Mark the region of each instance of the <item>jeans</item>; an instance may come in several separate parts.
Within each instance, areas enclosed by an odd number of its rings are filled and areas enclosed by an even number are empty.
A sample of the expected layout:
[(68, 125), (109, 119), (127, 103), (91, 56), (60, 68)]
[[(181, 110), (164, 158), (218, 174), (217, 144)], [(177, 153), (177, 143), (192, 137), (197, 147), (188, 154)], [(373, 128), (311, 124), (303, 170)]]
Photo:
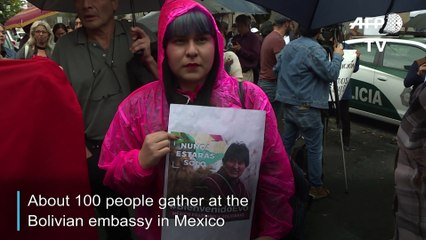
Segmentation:
[(315, 187), (322, 186), (322, 163), (323, 141), (323, 124), (321, 118), (321, 110), (319, 109), (303, 106), (295, 106), (284, 104), (284, 132), (282, 135), (282, 140), (288, 154), (290, 154), (296, 140), (300, 133), (303, 137), (307, 148), (308, 178), (309, 182)]
[(281, 102), (275, 100), (276, 93), (277, 87), (277, 82), (275, 81), (268, 81), (260, 79), (259, 78), (258, 85), (263, 91), (264, 91), (268, 98), (272, 106), (276, 116), (277, 120), (277, 122), (280, 122), (281, 118), (280, 119), (281, 113), (280, 115), (281, 107)]

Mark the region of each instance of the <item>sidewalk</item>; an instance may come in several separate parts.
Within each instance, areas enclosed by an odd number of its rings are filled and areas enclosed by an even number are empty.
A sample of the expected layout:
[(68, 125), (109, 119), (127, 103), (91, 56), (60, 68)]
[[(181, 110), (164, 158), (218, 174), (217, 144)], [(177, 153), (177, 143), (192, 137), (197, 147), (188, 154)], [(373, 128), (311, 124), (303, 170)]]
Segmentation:
[(362, 119), (352, 122), (351, 145), (353, 149), (345, 154), (348, 179), (348, 194), (345, 193), (345, 185), (339, 133), (334, 122), (330, 122), (325, 150), (324, 173), (324, 183), (331, 191), (330, 197), (321, 200), (313, 201), (310, 209), (307, 214), (306, 235), (306, 240), (387, 240), (393, 237), (394, 220), (392, 208), (394, 189), (393, 167), (396, 150), (395, 136), (398, 126), (388, 125), (383, 123), (373, 122), (367, 119)]

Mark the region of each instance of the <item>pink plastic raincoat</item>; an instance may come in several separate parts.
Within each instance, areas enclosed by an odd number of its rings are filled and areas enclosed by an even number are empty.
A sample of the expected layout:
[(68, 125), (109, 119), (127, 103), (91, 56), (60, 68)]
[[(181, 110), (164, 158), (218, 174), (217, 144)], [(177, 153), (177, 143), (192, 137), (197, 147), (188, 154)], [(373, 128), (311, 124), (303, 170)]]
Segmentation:
[[(144, 86), (133, 93), (120, 105), (107, 133), (103, 145), (99, 167), (106, 170), (104, 184), (127, 196), (151, 197), (156, 201), (163, 196), (164, 175), (165, 161), (160, 162), (157, 166), (151, 169), (143, 169), (139, 164), (138, 155), (146, 135), (162, 130), (167, 130), (169, 111), (162, 78), (162, 64), (165, 56), (162, 44), (167, 27), (176, 17), (184, 14), (194, 8), (199, 8), (214, 20), (210, 13), (201, 5), (191, 0), (167, 1), (162, 8), (159, 21), (158, 40), (158, 56), (159, 80)], [(260, 169), (258, 186), (256, 195), (254, 219), (252, 230), (252, 237), (269, 236), (277, 239), (283, 237), (292, 229), (292, 210), (289, 203), (289, 199), (294, 193), (294, 187), (293, 176), (288, 158), (279, 135), (274, 113), (268, 99), (261, 89), (249, 82), (244, 82), (246, 108), (266, 111), (266, 116), (263, 154)], [(221, 66), (214, 86), (211, 101), (214, 106), (223, 107), (242, 108), (238, 93), (238, 81), (227, 74), (223, 67), (223, 40), (218, 29), (216, 29)], [(151, 228), (147, 230), (140, 228), (136, 230), (141, 239), (154, 240), (161, 239), (161, 228), (152, 223)], [(140, 207), (137, 211), (138, 217), (151, 217), (155, 219), (162, 213), (158, 206), (152, 207)], [(241, 124), (251, 124), (247, 122)]]

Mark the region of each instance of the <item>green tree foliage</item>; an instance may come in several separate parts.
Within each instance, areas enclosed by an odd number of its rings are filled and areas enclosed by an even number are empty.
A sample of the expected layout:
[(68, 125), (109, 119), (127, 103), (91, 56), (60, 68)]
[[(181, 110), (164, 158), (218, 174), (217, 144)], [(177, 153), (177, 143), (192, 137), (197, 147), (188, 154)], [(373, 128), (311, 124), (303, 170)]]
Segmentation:
[(8, 19), (16, 14), (21, 11), (24, 4), (24, 1), (20, 0), (1, 0), (0, 3), (0, 23), (4, 24)]

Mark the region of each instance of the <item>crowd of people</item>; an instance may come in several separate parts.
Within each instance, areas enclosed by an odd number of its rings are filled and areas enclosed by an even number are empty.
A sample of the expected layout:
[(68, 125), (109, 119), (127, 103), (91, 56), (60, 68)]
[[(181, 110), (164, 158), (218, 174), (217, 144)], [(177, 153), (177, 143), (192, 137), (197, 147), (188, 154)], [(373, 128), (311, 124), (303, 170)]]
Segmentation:
[[(88, 3), (74, 1), (77, 14), (73, 31), (60, 22), (51, 28), (46, 21), (36, 21), (31, 25), (27, 41), (18, 52), (3, 47), (5, 26), (0, 25), (1, 58), (18, 59), (49, 58), (61, 66), (73, 89), (83, 112), (85, 147), (91, 190), (103, 200), (110, 197), (143, 195), (157, 199), (162, 198), (165, 172), (164, 161), (176, 136), (167, 132), (170, 104), (186, 104), (227, 108), (242, 108), (266, 111), (264, 142), (251, 232), (253, 239), (286, 239), (293, 226), (293, 210), (290, 201), (295, 191), (294, 178), (289, 158), (297, 138), (303, 136), (307, 150), (309, 194), (314, 200), (328, 197), (331, 191), (324, 185), (322, 166), (324, 123), (322, 112), (329, 109), (329, 84), (337, 80), (346, 47), (334, 39), (331, 54), (318, 41), (321, 37), (321, 29), (311, 29), (300, 26), (287, 17), (279, 16), (270, 21), (269, 30), (253, 31), (252, 18), (244, 14), (237, 16), (228, 33), (227, 24), (218, 20), (202, 5), (192, 0), (167, 0), (161, 10), (159, 18), (157, 56), (153, 56), (149, 35), (143, 31), (141, 26), (113, 19), (118, 6), (115, 1), (101, 0)], [(405, 196), (401, 189), (414, 187), (405, 185), (404, 180), (414, 176), (415, 192), (424, 193), (425, 134), (425, 84), (426, 60), (422, 59), (414, 62), (404, 83), (407, 87), (414, 86), (410, 108), (403, 120), (398, 135), (400, 152), (395, 182), (402, 184), (397, 194), (407, 201), (417, 199), (415, 195)], [(235, 183), (225, 195), (229, 195), (238, 187), (242, 195), (247, 196), (244, 184), (237, 179), (249, 164), (247, 159), (233, 156), (223, 159), (223, 167), (204, 182), (210, 188)], [(127, 63), (135, 58), (156, 80), (133, 91)], [(422, 234), (424, 227), (414, 230), (403, 220), (406, 215), (404, 201), (400, 201), (397, 220), (400, 237)], [(129, 218), (127, 207), (108, 207), (101, 203), (96, 209), (99, 217)], [(132, 239), (130, 227), (106, 227), (104, 229), (107, 239)], [(154, 226), (148, 229), (136, 228), (133, 233), (141, 239), (161, 239), (161, 226)], [(343, 98), (345, 118), (344, 144), (349, 147), (350, 125), (347, 102), (349, 98)], [(161, 209), (142, 207), (134, 213), (143, 217), (154, 217), (161, 215)], [(234, 144), (228, 148), (238, 147), (248, 154), (247, 147)], [(424, 210), (423, 202), (416, 205), (420, 212)], [(244, 92), (244, 102), (241, 101), (240, 85)], [(414, 166), (409, 172), (402, 165)], [(358, 53), (356, 68), (360, 65)], [(346, 93), (350, 95), (350, 84)], [(223, 192), (222, 187), (215, 192)]]
[(0, 32), (2, 35), (0, 38), (1, 58), (10, 59), (30, 59), (36, 56), (51, 58), (55, 44), (61, 37), (83, 26), (80, 19), (77, 15), (73, 24), (74, 27), (68, 26), (63, 23), (56, 23), (52, 28), (49, 23), (43, 20), (37, 20), (30, 24), (23, 27), (25, 34), (19, 40), (19, 48), (17, 52), (15, 49), (10, 49), (3, 46), (5, 41), (6, 31), (5, 27), (0, 22)]

